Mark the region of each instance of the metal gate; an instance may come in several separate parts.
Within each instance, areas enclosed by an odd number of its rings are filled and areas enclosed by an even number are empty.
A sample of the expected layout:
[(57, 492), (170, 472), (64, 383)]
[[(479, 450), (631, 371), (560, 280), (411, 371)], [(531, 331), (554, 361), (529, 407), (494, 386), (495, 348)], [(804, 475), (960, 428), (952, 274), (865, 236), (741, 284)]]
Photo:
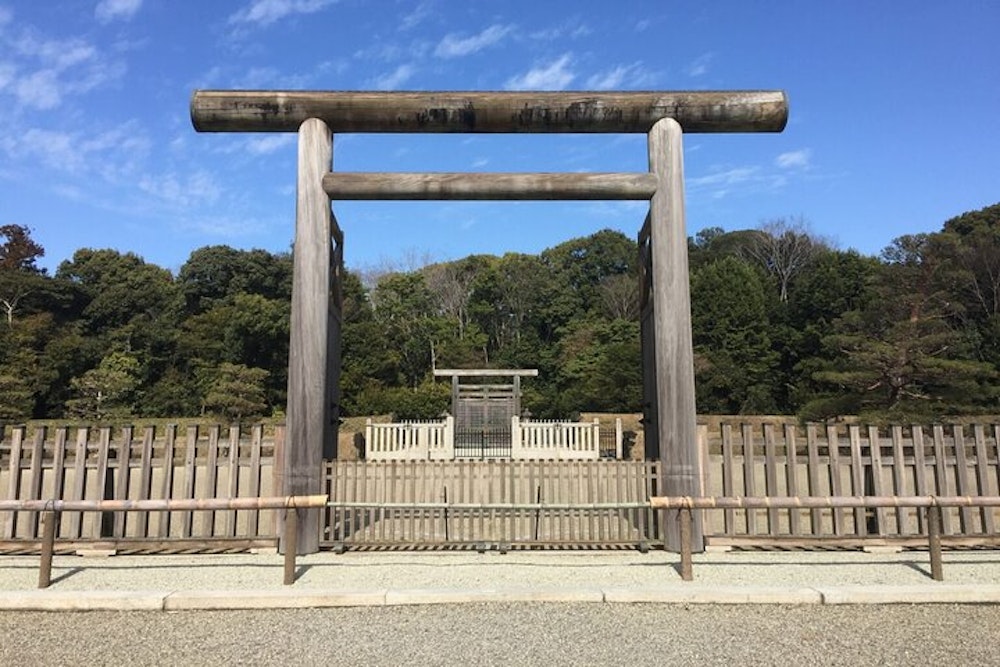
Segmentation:
[[(434, 370), (436, 377), (450, 377), (452, 382), (452, 411), (455, 421), (454, 441), (456, 459), (509, 459), (512, 452), (512, 417), (521, 415), (521, 378), (537, 376), (537, 369), (462, 369), (458, 370)], [(463, 384), (462, 379), (472, 380)]]

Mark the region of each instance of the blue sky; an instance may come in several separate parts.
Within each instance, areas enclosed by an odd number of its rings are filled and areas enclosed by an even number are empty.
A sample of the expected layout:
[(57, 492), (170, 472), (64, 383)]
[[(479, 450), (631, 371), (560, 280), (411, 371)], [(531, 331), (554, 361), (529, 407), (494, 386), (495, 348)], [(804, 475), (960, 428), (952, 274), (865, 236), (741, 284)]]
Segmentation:
[[(898, 235), (938, 230), (946, 218), (1000, 202), (1000, 4), (991, 0), (839, 1), (605, 1), (295, 0), (0, 0), (0, 224), (27, 224), (48, 252), (42, 264), (52, 270), (79, 248), (117, 248), (176, 271), (194, 249), (212, 244), (280, 251), (290, 248), (294, 226), (294, 134), (197, 134), (189, 121), (192, 90), (242, 88), (361, 90), (590, 90), (784, 89), (790, 98), (790, 122), (782, 135), (690, 135), (684, 140), (688, 234), (705, 227), (750, 228), (773, 218), (803, 216), (814, 232), (843, 247), (874, 255)], [(620, 202), (512, 203), (337, 203), (334, 210), (346, 235), (346, 262), (354, 268), (456, 258), (472, 253), (535, 252), (609, 226), (635, 236), (646, 205)], [(366, 171), (642, 171), (648, 168), (643, 135), (340, 135), (334, 142), (335, 169)]]

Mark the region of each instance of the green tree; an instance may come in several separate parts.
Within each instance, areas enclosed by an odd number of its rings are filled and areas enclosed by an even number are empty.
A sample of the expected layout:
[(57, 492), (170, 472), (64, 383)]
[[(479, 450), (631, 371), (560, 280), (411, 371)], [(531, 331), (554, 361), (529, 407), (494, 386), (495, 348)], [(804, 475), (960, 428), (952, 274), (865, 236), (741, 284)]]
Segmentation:
[(713, 413), (769, 413), (775, 409), (774, 385), (777, 356), (773, 351), (769, 334), (768, 305), (768, 290), (760, 274), (746, 262), (734, 257), (727, 257), (706, 265), (695, 272), (691, 278), (693, 340), (696, 359), (696, 386), (699, 411)]
[(139, 380), (139, 363), (134, 357), (122, 352), (114, 352), (103, 358), (98, 366), (71, 380), (70, 384), (75, 396), (66, 402), (67, 413), (72, 417), (90, 421), (127, 418), (133, 414)]
[(44, 255), (44, 248), (30, 237), (30, 231), (26, 226), (11, 224), (0, 226), (0, 292), (0, 303), (8, 326), (13, 324), (14, 314), (27, 296), (42, 289), (45, 283), (44, 271), (37, 266), (36, 260)]
[(241, 364), (221, 363), (216, 370), (204, 400), (205, 412), (236, 422), (262, 416), (267, 408), (265, 397), (265, 384), (268, 374), (267, 370), (259, 368), (251, 368)]

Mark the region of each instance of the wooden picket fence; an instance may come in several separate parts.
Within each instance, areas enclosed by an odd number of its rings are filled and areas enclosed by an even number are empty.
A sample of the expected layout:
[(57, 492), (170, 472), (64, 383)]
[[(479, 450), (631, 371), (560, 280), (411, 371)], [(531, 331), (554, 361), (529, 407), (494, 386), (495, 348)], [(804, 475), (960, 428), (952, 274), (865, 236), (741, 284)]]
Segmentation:
[[(703, 438), (704, 495), (728, 496), (997, 496), (1000, 479), (998, 460), (1000, 425), (898, 426), (883, 428), (856, 425), (754, 426), (723, 424), (717, 436)], [(706, 513), (705, 533), (717, 543), (762, 541), (762, 537), (793, 538), (902, 538), (927, 534), (924, 516), (914, 508), (857, 508), (850, 509), (786, 508), (716, 510)], [(943, 512), (942, 531), (945, 536), (998, 537), (1000, 510), (988, 507), (951, 507)]]
[[(480, 542), (546, 545), (608, 546), (657, 542), (660, 534), (657, 513), (640, 505), (662, 490), (659, 462), (600, 460), (592, 461), (327, 461), (325, 489), (334, 504), (324, 511), (322, 544), (343, 546), (440, 545)], [(757, 496), (994, 496), (1000, 494), (1000, 425), (898, 426), (883, 428), (853, 425), (723, 425), (711, 434), (702, 426), (700, 440), (704, 495), (734, 497)], [(240, 498), (281, 494), (275, 482), (274, 451), (284, 442), (284, 429), (214, 427), (41, 428), (30, 433), (23, 427), (0, 429), (0, 500), (118, 500)], [(911, 507), (770, 508), (705, 510), (702, 515), (708, 543), (756, 546), (827, 543), (844, 545), (883, 540), (921, 543), (928, 530), (922, 513)], [(273, 510), (63, 513), (57, 528), (60, 543), (134, 542), (151, 551), (223, 541), (238, 547), (273, 545), (278, 530)], [(955, 543), (1000, 544), (1000, 508), (965, 506), (944, 509), (941, 534)], [(0, 544), (38, 543), (39, 512), (0, 510)], [(428, 502), (438, 507), (400, 507)]]
[[(38, 428), (29, 439), (25, 427), (13, 427), (0, 441), (0, 491), (7, 500), (171, 500), (273, 496), (273, 440), (265, 439), (262, 425), (246, 429), (216, 426), (205, 427), (189, 426), (182, 435), (177, 426), (168, 426), (159, 433), (153, 428)], [(188, 540), (241, 540), (244, 545), (262, 541), (272, 544), (276, 529), (273, 510), (188, 511), (64, 513), (57, 528), (57, 539), (96, 542), (126, 540), (143, 541), (146, 546)], [(35, 540), (39, 537), (38, 512), (0, 512), (0, 541)]]
[[(655, 514), (647, 504), (658, 483), (659, 462), (599, 460), (591, 461), (394, 461), (386, 462), (338, 461), (328, 462), (326, 490), (331, 499), (324, 543), (343, 546), (454, 545), (477, 543), (553, 545), (642, 545), (657, 540), (659, 533)], [(431, 504), (437, 507), (421, 509), (420, 504)]]

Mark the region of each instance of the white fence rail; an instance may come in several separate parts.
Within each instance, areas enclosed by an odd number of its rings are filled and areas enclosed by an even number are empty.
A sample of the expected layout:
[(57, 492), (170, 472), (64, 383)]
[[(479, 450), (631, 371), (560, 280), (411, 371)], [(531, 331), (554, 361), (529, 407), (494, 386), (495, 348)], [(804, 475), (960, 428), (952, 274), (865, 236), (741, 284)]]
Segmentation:
[(600, 456), (600, 423), (597, 418), (590, 422), (535, 421), (523, 420), (515, 415), (512, 419), (512, 460), (597, 460)]
[(374, 423), (370, 418), (366, 422), (366, 459), (371, 461), (392, 460), (454, 460), (454, 417), (448, 416), (443, 421), (387, 423)]
[[(591, 422), (545, 421), (528, 420), (513, 416), (511, 422), (511, 460), (598, 460), (601, 456), (601, 427), (598, 418)], [(406, 460), (451, 460), (455, 459), (454, 434), (454, 417), (448, 416), (442, 421), (382, 423), (375, 423), (370, 419), (366, 421), (365, 440), (365, 459), (371, 461)], [(615, 455), (620, 459), (622, 455), (622, 433), (619, 419), (615, 431)]]

